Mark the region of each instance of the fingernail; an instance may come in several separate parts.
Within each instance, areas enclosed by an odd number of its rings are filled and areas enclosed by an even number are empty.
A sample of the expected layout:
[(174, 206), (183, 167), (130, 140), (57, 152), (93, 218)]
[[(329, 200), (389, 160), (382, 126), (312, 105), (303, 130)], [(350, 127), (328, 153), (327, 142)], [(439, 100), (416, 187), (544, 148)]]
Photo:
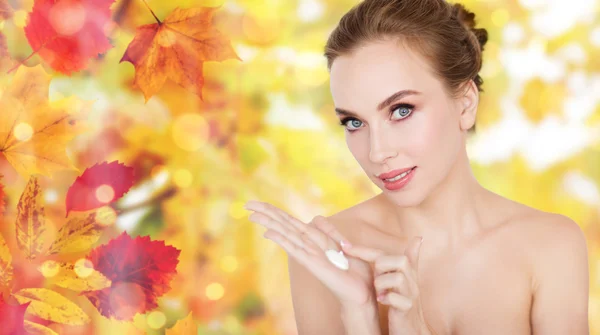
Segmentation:
[(352, 245), (351, 243), (347, 241), (341, 240), (341, 244), (342, 248), (349, 249), (353, 246)]

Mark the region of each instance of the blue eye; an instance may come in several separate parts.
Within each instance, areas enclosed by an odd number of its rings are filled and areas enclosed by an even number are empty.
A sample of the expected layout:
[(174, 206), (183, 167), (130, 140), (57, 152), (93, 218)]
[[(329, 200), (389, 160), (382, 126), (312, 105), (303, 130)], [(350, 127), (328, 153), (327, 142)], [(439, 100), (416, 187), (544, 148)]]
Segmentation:
[[(412, 113), (414, 106), (410, 104), (400, 104), (392, 107), (389, 112), (390, 116), (396, 113), (396, 111), (401, 111), (398, 113), (400, 116), (397, 120), (408, 118)], [(363, 121), (361, 121), (352, 117), (347, 117), (341, 120), (340, 125), (345, 126), (348, 131), (351, 132), (357, 131)], [(352, 125), (357, 128), (353, 129), (347, 127), (346, 123), (348, 123), (348, 121), (352, 121)]]

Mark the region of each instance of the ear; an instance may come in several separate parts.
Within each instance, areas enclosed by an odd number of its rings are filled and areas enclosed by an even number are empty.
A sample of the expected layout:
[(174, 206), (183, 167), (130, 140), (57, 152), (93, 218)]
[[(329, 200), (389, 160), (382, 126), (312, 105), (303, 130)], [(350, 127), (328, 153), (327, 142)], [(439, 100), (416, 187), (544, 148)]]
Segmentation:
[(460, 115), (460, 128), (465, 131), (471, 128), (475, 124), (476, 118), (477, 109), (479, 100), (479, 92), (476, 85), (473, 80), (469, 80), (465, 85), (467, 86), (463, 90), (463, 96), (459, 98), (459, 108), (461, 108)]

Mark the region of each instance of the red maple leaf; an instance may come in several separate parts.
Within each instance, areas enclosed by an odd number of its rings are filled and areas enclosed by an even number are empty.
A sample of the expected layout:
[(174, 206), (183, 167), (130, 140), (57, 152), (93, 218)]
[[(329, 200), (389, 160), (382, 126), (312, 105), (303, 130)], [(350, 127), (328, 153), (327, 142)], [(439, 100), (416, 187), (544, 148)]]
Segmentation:
[(6, 335), (28, 335), (24, 327), (24, 314), (31, 301), (21, 305), (10, 305), (5, 302), (1, 294), (0, 295), (0, 316), (1, 334)]
[(85, 68), (89, 59), (103, 53), (112, 47), (105, 33), (109, 29), (111, 12), (109, 8), (115, 0), (35, 0), (32, 11), (29, 15), (27, 24), (24, 29), (27, 38), (34, 51), (32, 55), (37, 52), (53, 69), (67, 75)]
[(108, 244), (99, 246), (92, 250), (88, 258), (93, 264), (95, 269), (112, 281), (111, 286), (102, 290), (82, 292), (92, 303), (103, 316), (123, 320), (132, 320), (137, 313), (144, 313), (157, 307), (157, 298), (170, 290), (170, 281), (175, 276), (180, 250), (174, 247), (165, 245), (163, 241), (151, 241), (149, 236), (132, 238), (124, 231), (120, 236), (111, 240)]
[(66, 200), (66, 217), (72, 211), (84, 211), (98, 208), (115, 201), (122, 197), (131, 187), (134, 183), (134, 169), (116, 161), (109, 163), (103, 162), (86, 169), (82, 175), (77, 178), (67, 191)]

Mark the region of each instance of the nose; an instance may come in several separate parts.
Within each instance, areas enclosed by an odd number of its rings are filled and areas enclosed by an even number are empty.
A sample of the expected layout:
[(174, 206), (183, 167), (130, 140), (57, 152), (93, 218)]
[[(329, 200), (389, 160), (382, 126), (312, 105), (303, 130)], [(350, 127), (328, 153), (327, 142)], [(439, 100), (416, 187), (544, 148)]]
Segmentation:
[(392, 149), (393, 145), (383, 134), (377, 135), (376, 132), (371, 132), (370, 141), (371, 144), (369, 157), (372, 162), (376, 164), (380, 164), (384, 163), (387, 159), (397, 157), (397, 151)]

